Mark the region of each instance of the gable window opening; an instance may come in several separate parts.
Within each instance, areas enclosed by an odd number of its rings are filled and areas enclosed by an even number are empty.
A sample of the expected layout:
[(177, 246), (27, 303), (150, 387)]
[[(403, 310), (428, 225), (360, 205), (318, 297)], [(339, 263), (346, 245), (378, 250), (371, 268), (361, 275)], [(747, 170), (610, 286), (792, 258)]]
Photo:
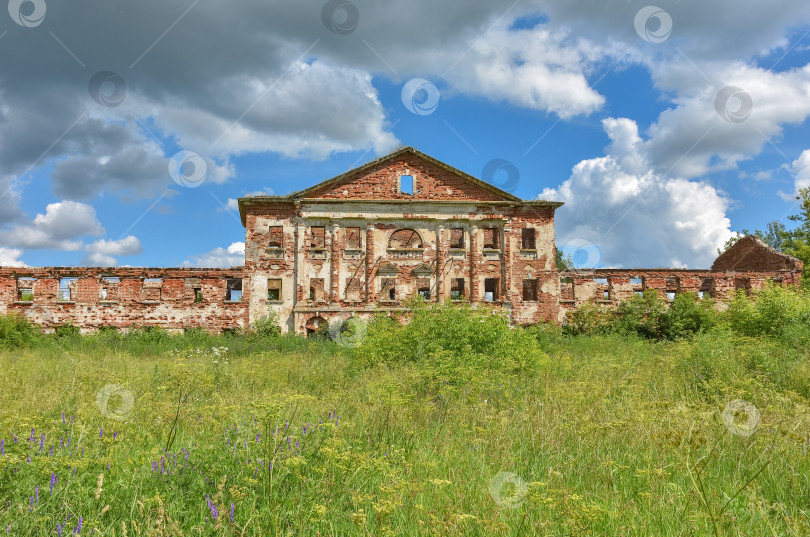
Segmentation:
[(411, 175), (402, 175), (399, 179), (399, 194), (414, 195), (414, 177)]
[(521, 249), (528, 250), (536, 250), (536, 236), (535, 229), (531, 228), (524, 228), (521, 235), (522, 241)]
[(484, 285), (485, 301), (498, 301), (498, 296), (499, 278), (485, 278)]
[(233, 302), (238, 302), (242, 300), (242, 279), (226, 279), (226, 301)]

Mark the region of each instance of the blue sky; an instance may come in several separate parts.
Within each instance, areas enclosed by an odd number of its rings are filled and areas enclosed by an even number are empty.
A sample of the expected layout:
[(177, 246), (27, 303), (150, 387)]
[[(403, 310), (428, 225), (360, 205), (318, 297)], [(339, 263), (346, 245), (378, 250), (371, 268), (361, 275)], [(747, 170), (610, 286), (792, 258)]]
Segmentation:
[[(759, 228), (795, 212), (794, 191), (810, 184), (810, 5), (797, 0), (659, 4), (556, 0), (393, 5), (343, 0), (313, 3), (240, 1), (224, 6), (210, 1), (122, 3), (93, 1), (69, 8), (47, 0), (13, 2), (0, 22), (0, 244), (0, 263), (8, 265), (228, 266), (241, 263), (244, 237), (234, 200), (249, 193), (285, 194), (315, 184), (386, 153), (398, 144), (409, 145), (526, 199), (552, 199), (567, 202), (557, 213), (557, 244), (567, 253), (602, 266), (708, 267), (720, 246), (737, 230)], [(198, 164), (196, 177), (188, 164), (172, 177), (169, 169), (181, 154)], [(490, 177), (485, 169), (503, 165)]]

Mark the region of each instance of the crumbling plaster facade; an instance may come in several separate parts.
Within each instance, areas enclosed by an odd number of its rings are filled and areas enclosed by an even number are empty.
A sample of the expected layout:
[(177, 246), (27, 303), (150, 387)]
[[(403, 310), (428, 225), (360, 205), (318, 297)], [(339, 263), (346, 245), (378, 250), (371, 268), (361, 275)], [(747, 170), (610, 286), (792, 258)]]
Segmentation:
[(284, 332), (306, 333), (353, 316), (367, 319), (380, 312), (398, 316), (407, 311), (407, 299), (418, 294), (433, 302), (455, 301), (488, 302), (508, 310), (513, 323), (564, 322), (567, 311), (591, 299), (611, 306), (649, 288), (670, 299), (677, 293), (692, 291), (726, 301), (737, 289), (756, 289), (769, 279), (796, 286), (802, 267), (800, 261), (767, 247), (755, 238), (745, 237), (719, 258), (711, 270), (640, 269), (557, 272), (555, 260), (554, 215), (561, 202), (522, 200), (411, 148), (406, 148), (288, 197), (263, 196), (239, 198), (240, 217), (246, 229), (245, 266), (228, 269), (88, 268), (64, 267), (0, 269), (0, 313), (17, 312), (47, 330), (69, 321), (88, 332), (103, 327), (157, 326), (176, 331), (195, 326), (219, 331), (243, 328), (275, 312)]

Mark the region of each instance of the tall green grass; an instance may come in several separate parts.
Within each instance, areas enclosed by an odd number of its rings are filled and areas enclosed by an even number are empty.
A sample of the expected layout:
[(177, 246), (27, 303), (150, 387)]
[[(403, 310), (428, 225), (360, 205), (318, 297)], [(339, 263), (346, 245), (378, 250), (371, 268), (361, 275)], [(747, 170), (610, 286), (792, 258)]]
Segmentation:
[[(419, 305), (410, 324), (402, 325), (380, 317), (343, 342), (253, 334), (214, 336), (201, 331), (175, 337), (154, 329), (80, 336), (67, 329), (54, 336), (37, 336), (10, 318), (11, 334), (0, 354), (0, 440), (0, 535), (42, 535), (73, 534), (82, 518), (81, 534), (120, 535), (605, 535), (626, 536), (807, 535), (810, 458), (808, 350), (800, 342), (802, 307), (785, 306), (788, 322), (763, 335), (749, 336), (734, 319), (753, 318), (752, 326), (766, 326), (765, 313), (781, 306), (742, 298), (713, 324), (687, 337), (646, 339), (631, 331), (576, 336), (552, 326), (513, 327), (493, 309)], [(755, 429), (739, 428), (754, 418), (759, 413)]]

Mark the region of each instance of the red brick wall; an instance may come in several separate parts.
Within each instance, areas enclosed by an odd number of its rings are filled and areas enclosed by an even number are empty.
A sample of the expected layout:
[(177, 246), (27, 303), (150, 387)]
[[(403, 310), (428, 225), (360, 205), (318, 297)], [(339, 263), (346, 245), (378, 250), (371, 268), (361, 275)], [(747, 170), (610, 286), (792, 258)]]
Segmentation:
[[(83, 328), (96, 329), (105, 326), (120, 328), (135, 326), (158, 326), (169, 330), (198, 327), (214, 332), (247, 326), (247, 293), (242, 302), (229, 303), (225, 301), (227, 278), (244, 279), (245, 269), (107, 268), (44, 267), (40, 268), (0, 268), (0, 313), (17, 313), (46, 329), (69, 322)], [(17, 277), (36, 277), (32, 302), (17, 302)], [(59, 282), (62, 277), (78, 277), (77, 294), (68, 301), (58, 301)], [(144, 278), (162, 278), (162, 283), (145, 285), (159, 288), (160, 299), (156, 302), (143, 300)], [(102, 276), (119, 277), (117, 300), (108, 290), (107, 300), (101, 298)], [(193, 287), (187, 284), (186, 278), (200, 280), (203, 297), (202, 303), (195, 302)]]

